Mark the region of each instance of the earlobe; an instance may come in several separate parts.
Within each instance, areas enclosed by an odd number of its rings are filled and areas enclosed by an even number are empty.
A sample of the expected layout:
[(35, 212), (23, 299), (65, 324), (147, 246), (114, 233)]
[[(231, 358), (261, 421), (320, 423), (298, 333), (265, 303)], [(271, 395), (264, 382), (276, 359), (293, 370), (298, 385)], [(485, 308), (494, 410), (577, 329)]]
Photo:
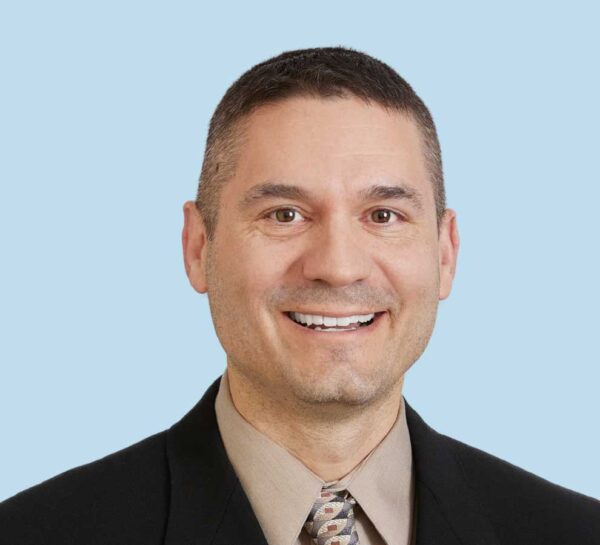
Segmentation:
[(442, 218), (442, 223), (440, 227), (439, 240), (439, 260), (440, 286), (439, 299), (442, 300), (447, 298), (450, 294), (455, 274), (460, 242), (455, 211), (451, 209), (446, 209)]
[(193, 201), (188, 201), (183, 204), (184, 220), (184, 224), (182, 232), (182, 243), (184, 263), (186, 273), (193, 288), (200, 293), (207, 293), (206, 270), (206, 264), (207, 242), (206, 230), (201, 215)]

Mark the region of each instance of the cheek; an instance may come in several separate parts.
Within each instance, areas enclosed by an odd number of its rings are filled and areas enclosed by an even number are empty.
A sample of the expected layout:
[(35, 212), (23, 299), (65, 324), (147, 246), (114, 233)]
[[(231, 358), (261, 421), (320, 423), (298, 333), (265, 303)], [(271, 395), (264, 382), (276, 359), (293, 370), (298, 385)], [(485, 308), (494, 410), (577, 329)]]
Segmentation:
[(270, 303), (274, 290), (284, 284), (285, 260), (278, 251), (268, 250), (246, 240), (245, 244), (237, 243), (233, 240), (224, 240), (214, 258), (214, 262), (211, 270), (209, 286), (209, 299), (213, 321), (218, 336), (225, 351), (237, 361), (253, 361), (257, 354), (266, 354), (270, 348), (270, 340), (277, 338), (277, 332)]
[[(244, 304), (265, 304), (269, 292), (283, 284), (283, 279), (287, 269), (285, 247), (268, 247), (251, 238), (246, 240), (239, 236), (236, 240), (227, 240), (223, 245), (224, 251), (218, 256), (218, 280), (222, 283), (227, 285), (227, 291)], [(244, 240), (243, 244), (239, 244), (239, 240)]]
[(437, 289), (439, 282), (439, 266), (437, 252), (434, 246), (419, 244), (408, 244), (402, 247), (388, 248), (386, 252), (381, 253), (380, 263), (382, 269), (402, 299), (421, 298), (427, 293)]

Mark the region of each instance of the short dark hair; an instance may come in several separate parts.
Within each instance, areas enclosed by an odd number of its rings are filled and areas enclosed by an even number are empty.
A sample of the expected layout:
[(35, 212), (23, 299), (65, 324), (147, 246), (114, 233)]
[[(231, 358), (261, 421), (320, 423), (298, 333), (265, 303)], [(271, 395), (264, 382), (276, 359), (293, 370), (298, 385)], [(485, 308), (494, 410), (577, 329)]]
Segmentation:
[(196, 201), (196, 205), (203, 219), (209, 240), (213, 239), (218, 219), (219, 200), (223, 183), (234, 175), (237, 158), (245, 120), (252, 111), (261, 106), (297, 96), (328, 97), (347, 97), (351, 94), (368, 102), (372, 101), (388, 109), (399, 111), (413, 118), (420, 129), (425, 160), (433, 185), (438, 226), (445, 208), (445, 194), (440, 146), (435, 126), (429, 110), (407, 82), (395, 71), (385, 63), (366, 54), (347, 47), (325, 47), (288, 51), (253, 66), (231, 85), (219, 103), (210, 121)]

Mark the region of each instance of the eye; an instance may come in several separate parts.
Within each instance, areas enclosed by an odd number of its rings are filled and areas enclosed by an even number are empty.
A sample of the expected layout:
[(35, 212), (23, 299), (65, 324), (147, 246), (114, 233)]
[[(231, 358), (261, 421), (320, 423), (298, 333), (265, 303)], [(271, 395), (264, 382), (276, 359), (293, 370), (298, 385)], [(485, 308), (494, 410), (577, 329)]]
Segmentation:
[(279, 208), (268, 213), (265, 217), (270, 219), (274, 219), (276, 222), (283, 223), (295, 223), (293, 220), (300, 215), (297, 209), (291, 208)]
[(390, 223), (390, 219), (394, 216), (400, 217), (399, 215), (391, 210), (387, 209), (378, 209), (371, 212), (371, 217), (376, 223), (383, 224)]

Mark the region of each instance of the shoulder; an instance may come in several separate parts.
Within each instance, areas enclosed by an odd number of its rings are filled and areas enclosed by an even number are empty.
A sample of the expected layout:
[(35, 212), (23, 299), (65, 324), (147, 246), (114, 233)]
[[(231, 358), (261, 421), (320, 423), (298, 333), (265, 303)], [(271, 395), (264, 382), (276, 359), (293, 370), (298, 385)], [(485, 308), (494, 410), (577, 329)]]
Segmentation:
[(502, 542), (513, 543), (534, 543), (543, 539), (546, 544), (583, 543), (600, 543), (600, 501), (551, 482), (495, 456), (444, 435), (439, 434), (455, 454), (461, 468), (464, 478), (475, 494), (481, 507), (495, 528)]
[(163, 431), (93, 462), (74, 468), (19, 493), (0, 504), (0, 545), (61, 544), (77, 543), (96, 544), (123, 544), (144, 543), (149, 545), (162, 542), (165, 523), (168, 488), (168, 473), (166, 455), (166, 432)]

